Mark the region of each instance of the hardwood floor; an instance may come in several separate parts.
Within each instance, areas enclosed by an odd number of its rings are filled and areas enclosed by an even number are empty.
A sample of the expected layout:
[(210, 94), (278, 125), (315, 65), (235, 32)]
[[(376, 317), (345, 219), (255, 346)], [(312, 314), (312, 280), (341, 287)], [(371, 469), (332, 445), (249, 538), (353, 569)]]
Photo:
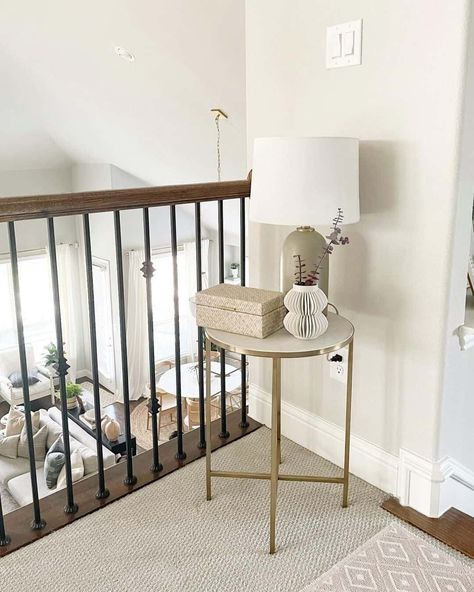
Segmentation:
[(394, 498), (390, 498), (382, 504), (382, 508), (399, 518), (457, 550), (471, 558), (474, 559), (474, 518), (473, 518), (454, 508), (450, 509), (438, 518), (429, 518), (411, 508), (403, 506)]

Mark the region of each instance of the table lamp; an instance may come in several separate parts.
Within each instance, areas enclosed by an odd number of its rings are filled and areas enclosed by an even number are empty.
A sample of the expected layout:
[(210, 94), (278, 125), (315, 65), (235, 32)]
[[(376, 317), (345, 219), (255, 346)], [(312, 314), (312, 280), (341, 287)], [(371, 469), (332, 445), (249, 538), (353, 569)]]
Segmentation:
[[(354, 223), (359, 220), (359, 140), (354, 138), (330, 137), (304, 137), (298, 138), (273, 137), (255, 139), (254, 149), (249, 217), (253, 221), (267, 224), (296, 226), (296, 230), (288, 235), (282, 247), (280, 273), (280, 289), (285, 293), (291, 289), (295, 275), (295, 255), (300, 255), (305, 262), (308, 272), (313, 268), (326, 245), (326, 239), (314, 229), (313, 225), (328, 225), (328, 230), (340, 207), (344, 215), (343, 225)], [(328, 296), (329, 261), (327, 256), (320, 273), (319, 286)]]

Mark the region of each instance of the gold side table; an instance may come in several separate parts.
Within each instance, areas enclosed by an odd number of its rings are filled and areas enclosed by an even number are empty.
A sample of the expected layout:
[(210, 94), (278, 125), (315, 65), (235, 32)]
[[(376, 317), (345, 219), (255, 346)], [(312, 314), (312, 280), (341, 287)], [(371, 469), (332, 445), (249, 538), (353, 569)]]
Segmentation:
[[(300, 481), (339, 484), (343, 484), (342, 507), (348, 507), (350, 437), (354, 327), (346, 318), (333, 313), (328, 313), (329, 324), (326, 333), (314, 340), (298, 340), (283, 329), (264, 339), (253, 338), (206, 328), (206, 441), (211, 443), (211, 396), (209, 396), (211, 382), (210, 365), (211, 343), (228, 351), (249, 356), (264, 357), (273, 359), (272, 392), (271, 461), (270, 473), (223, 471), (213, 471), (211, 467), (211, 446), (206, 447), (206, 477), (207, 499), (211, 501), (211, 477), (270, 479), (270, 554), (275, 554), (276, 516), (278, 481)], [(286, 358), (297, 358), (317, 356), (336, 351), (349, 345), (347, 388), (346, 395), (345, 438), (343, 476), (339, 477), (281, 474), (278, 469), (281, 462), (281, 359)]]

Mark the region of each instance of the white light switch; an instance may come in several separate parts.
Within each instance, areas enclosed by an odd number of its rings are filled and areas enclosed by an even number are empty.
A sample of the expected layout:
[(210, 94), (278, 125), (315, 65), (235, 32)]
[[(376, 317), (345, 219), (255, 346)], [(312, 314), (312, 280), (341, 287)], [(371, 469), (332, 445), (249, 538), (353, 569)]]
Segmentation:
[(357, 20), (333, 26), (327, 28), (326, 57), (326, 68), (335, 68), (361, 64), (362, 34), (362, 20)]
[(339, 34), (331, 36), (330, 40), (328, 41), (330, 45), (328, 49), (329, 49), (329, 54), (331, 58), (332, 59), (341, 57), (342, 53), (342, 49), (341, 36), (342, 35)]
[(354, 55), (353, 54), (355, 45), (354, 40), (355, 34), (354, 36), (354, 31), (350, 31), (345, 33), (344, 33), (342, 37), (343, 43), (342, 42), (344, 56)]

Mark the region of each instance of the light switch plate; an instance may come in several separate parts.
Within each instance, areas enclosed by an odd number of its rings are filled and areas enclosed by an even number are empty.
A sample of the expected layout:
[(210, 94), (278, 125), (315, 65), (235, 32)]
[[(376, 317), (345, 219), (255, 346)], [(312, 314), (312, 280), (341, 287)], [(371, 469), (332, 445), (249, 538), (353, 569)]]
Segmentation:
[(326, 66), (328, 69), (362, 64), (362, 19), (353, 21), (333, 26), (327, 28), (326, 57)]

